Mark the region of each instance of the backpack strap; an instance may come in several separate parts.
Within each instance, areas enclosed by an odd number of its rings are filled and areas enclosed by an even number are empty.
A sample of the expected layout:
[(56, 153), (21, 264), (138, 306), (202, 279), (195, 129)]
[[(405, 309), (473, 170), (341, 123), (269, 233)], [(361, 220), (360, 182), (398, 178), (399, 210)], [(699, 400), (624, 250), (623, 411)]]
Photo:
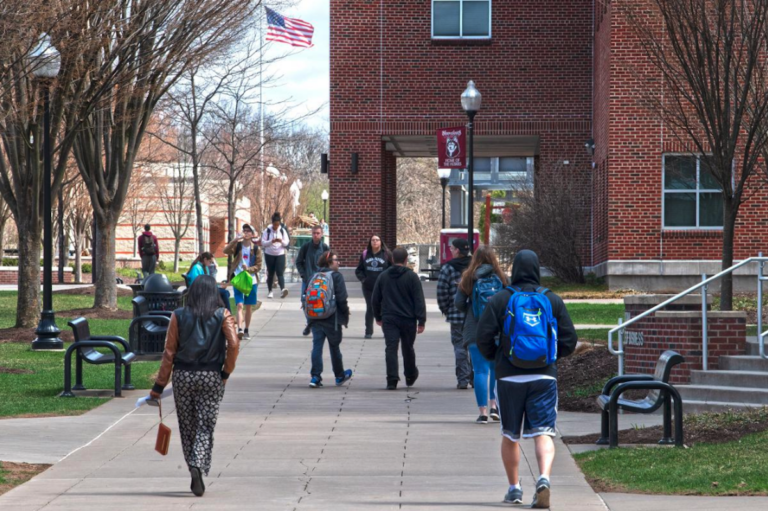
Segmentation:
[(511, 286), (511, 285), (506, 288), (506, 289), (512, 293), (514, 293), (513, 294), (517, 292), (517, 293), (522, 292), (521, 289), (515, 286)]
[(550, 291), (549, 289), (542, 286), (541, 286), (536, 289), (537, 294), (538, 293), (545, 294)]

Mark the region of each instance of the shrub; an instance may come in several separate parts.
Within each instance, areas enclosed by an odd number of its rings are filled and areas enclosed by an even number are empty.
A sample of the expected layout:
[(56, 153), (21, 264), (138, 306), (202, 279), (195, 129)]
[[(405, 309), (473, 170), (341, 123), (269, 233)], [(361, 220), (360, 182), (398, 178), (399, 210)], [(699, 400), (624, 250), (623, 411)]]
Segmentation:
[(88, 274), (92, 273), (92, 264), (88, 263), (83, 263), (81, 266), (82, 273), (86, 273)]

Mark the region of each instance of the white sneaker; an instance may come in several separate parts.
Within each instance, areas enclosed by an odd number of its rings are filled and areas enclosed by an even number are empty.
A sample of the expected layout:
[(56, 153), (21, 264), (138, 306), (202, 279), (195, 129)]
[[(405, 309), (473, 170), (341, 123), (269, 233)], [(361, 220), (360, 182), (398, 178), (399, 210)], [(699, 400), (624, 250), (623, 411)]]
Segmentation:
[(270, 291), (268, 294), (268, 299), (272, 299), (274, 298), (273, 294), (274, 293)]

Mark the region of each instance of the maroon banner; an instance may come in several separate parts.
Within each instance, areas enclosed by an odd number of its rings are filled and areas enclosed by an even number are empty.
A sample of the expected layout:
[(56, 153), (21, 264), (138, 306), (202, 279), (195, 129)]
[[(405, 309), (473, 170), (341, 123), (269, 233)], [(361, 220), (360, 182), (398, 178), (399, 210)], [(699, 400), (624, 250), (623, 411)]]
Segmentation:
[(437, 130), (438, 150), (438, 168), (456, 168), (463, 169), (467, 167), (466, 148), (466, 126), (446, 128)]

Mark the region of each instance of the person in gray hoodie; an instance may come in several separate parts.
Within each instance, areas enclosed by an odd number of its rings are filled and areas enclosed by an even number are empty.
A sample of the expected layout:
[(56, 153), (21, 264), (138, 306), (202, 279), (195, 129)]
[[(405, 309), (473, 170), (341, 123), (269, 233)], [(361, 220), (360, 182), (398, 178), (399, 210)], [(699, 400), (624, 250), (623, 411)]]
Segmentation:
[(474, 390), (477, 404), (480, 414), (476, 421), (479, 424), (488, 424), (489, 416), (495, 421), (499, 421), (500, 417), (496, 404), (495, 386), (496, 388), (494, 363), (487, 360), (481, 355), (476, 343), (476, 335), (478, 320), (474, 312), (482, 313), (488, 300), (494, 291), (498, 291), (507, 286), (507, 278), (499, 265), (498, 260), (493, 250), (487, 246), (481, 246), (473, 255), (470, 264), (460, 280), (455, 297), (455, 306), (458, 310), (466, 315), (463, 331), (463, 346), (469, 350), (474, 374)]
[(372, 299), (373, 312), (378, 325), (382, 327), (385, 338), (385, 352), (388, 390), (396, 390), (399, 379), (398, 356), (398, 345), (402, 348), (406, 386), (412, 387), (419, 375), (414, 348), (415, 336), (424, 332), (426, 319), (426, 306), (421, 282), (419, 278), (407, 265), (408, 252), (403, 248), (398, 246), (392, 253), (394, 265), (382, 273), (375, 284)]

